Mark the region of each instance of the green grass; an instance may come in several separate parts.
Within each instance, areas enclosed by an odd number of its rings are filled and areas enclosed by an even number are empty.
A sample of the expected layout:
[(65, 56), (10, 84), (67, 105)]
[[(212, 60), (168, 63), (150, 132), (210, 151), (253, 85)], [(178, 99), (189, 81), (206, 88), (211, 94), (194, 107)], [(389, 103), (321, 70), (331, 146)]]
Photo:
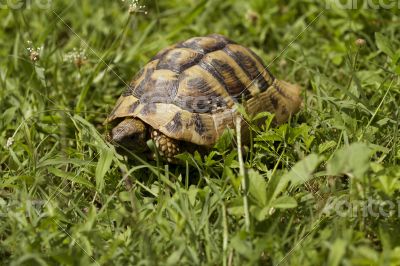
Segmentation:
[[(128, 4), (121, 1), (54, 1), (47, 9), (40, 8), (38, 3), (47, 2), (32, 0), (30, 6), (16, 9), (7, 8), (1, 1), (0, 18), (0, 264), (9, 265), (320, 265), (400, 265), (400, 143), (399, 139), (400, 93), (400, 9), (326, 9), (322, 1), (233, 0), (193, 1), (145, 1), (145, 12), (128, 13)], [(253, 140), (241, 166), (234, 140), (228, 133), (208, 155), (185, 155), (188, 164), (179, 166), (122, 157), (104, 141), (105, 128), (102, 123), (131, 78), (159, 50), (180, 40), (213, 32), (221, 33), (249, 47), (262, 57), (277, 77), (303, 85), (303, 110), (286, 124), (274, 129), (268, 123), (252, 132)], [(42, 47), (37, 61), (32, 61), (28, 48)], [(76, 49), (86, 53), (78, 63)], [(356, 46), (356, 39), (365, 39), (365, 45)]]

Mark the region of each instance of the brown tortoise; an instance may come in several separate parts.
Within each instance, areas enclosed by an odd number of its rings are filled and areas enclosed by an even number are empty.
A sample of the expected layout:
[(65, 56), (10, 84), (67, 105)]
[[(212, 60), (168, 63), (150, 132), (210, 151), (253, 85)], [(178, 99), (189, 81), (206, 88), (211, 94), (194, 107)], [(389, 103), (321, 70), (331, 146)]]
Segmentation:
[[(109, 140), (130, 150), (137, 152), (144, 152), (147, 148), (146, 142), (150, 137), (154, 140), (160, 155), (171, 162), (176, 154), (180, 153), (192, 144), (208, 148), (214, 145), (227, 127), (234, 128), (237, 111), (237, 103), (242, 104), (249, 115), (254, 115), (260, 112), (267, 111), (275, 114), (275, 120), (278, 124), (287, 121), (290, 115), (297, 112), (301, 103), (300, 92), (300, 87), (274, 78), (258, 56), (248, 48), (235, 43), (222, 35), (214, 34), (204, 37), (195, 37), (162, 50), (142, 69), (131, 83), (128, 89), (119, 99), (114, 109), (105, 123), (111, 123), (113, 127), (108, 136)], [(245, 136), (248, 131), (246, 123), (241, 124)]]

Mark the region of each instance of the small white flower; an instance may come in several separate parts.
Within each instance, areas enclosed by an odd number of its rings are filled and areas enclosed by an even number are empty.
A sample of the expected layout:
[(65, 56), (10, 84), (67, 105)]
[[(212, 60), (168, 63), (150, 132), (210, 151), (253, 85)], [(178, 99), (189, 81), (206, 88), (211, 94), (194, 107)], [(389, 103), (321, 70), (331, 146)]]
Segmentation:
[[(138, 0), (131, 0), (129, 5), (128, 12), (131, 14), (141, 12), (145, 14), (147, 14), (147, 11), (143, 10), (147, 7), (144, 5), (140, 5)], [(122, 2), (125, 2), (125, 0), (122, 0)]]
[(366, 45), (366, 40), (361, 38), (357, 39), (355, 42), (356, 46), (361, 47)]
[(32, 41), (27, 41), (28, 46), (27, 51), (29, 52), (29, 56), (31, 61), (35, 62), (39, 61), (40, 57), (40, 52), (42, 51), (42, 47), (37, 47), (35, 48), (32, 43)]
[(7, 139), (6, 148), (8, 149), (12, 146), (14, 142), (14, 138), (12, 137), (11, 137)]
[(82, 67), (83, 65), (87, 63), (87, 59), (86, 52), (84, 49), (80, 49), (74, 48), (72, 52), (70, 52), (65, 56), (64, 60), (75, 64), (78, 68)]

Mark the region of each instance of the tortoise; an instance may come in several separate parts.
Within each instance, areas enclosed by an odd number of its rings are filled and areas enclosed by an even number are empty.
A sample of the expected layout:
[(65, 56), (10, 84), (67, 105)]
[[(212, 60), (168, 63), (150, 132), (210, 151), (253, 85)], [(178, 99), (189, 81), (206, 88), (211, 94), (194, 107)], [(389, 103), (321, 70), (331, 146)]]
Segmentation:
[[(274, 119), (277, 125), (286, 122), (290, 116), (298, 111), (301, 103), (300, 87), (275, 78), (265, 66), (261, 59), (250, 49), (236, 43), (224, 36), (217, 34), (213, 34), (202, 37), (194, 37), (161, 50), (140, 71), (129, 85), (127, 89), (118, 100), (113, 110), (104, 123), (111, 124), (112, 128), (108, 134), (108, 140), (133, 152), (144, 152), (149, 149), (146, 143), (149, 139), (153, 139), (160, 155), (169, 162), (174, 162), (174, 156), (192, 147), (204, 148), (208, 149), (214, 145), (226, 128), (235, 126), (235, 119), (238, 113), (238, 104), (242, 104), (249, 115), (255, 115), (267, 111), (275, 114)], [(245, 122), (241, 122), (242, 135), (246, 136), (249, 130)]]

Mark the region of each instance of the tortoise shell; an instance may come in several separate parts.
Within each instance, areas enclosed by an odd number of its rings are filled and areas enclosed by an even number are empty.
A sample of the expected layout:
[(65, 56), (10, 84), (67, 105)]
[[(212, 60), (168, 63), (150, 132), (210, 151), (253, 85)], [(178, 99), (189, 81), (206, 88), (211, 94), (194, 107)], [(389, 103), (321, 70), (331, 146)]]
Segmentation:
[(160, 52), (147, 63), (130, 84), (128, 89), (119, 99), (114, 109), (106, 121), (108, 123), (120, 118), (129, 117), (138, 118), (150, 126), (171, 138), (185, 141), (200, 145), (209, 146), (213, 145), (227, 127), (234, 127), (237, 110), (237, 104), (243, 104), (248, 114), (252, 115), (265, 111), (275, 113), (275, 119), (277, 123), (285, 122), (290, 115), (298, 111), (301, 102), (300, 97), (300, 88), (294, 85), (276, 79), (264, 65), (261, 59), (249, 49), (230, 40), (222, 35), (214, 34), (203, 37), (195, 37), (166, 48)]

